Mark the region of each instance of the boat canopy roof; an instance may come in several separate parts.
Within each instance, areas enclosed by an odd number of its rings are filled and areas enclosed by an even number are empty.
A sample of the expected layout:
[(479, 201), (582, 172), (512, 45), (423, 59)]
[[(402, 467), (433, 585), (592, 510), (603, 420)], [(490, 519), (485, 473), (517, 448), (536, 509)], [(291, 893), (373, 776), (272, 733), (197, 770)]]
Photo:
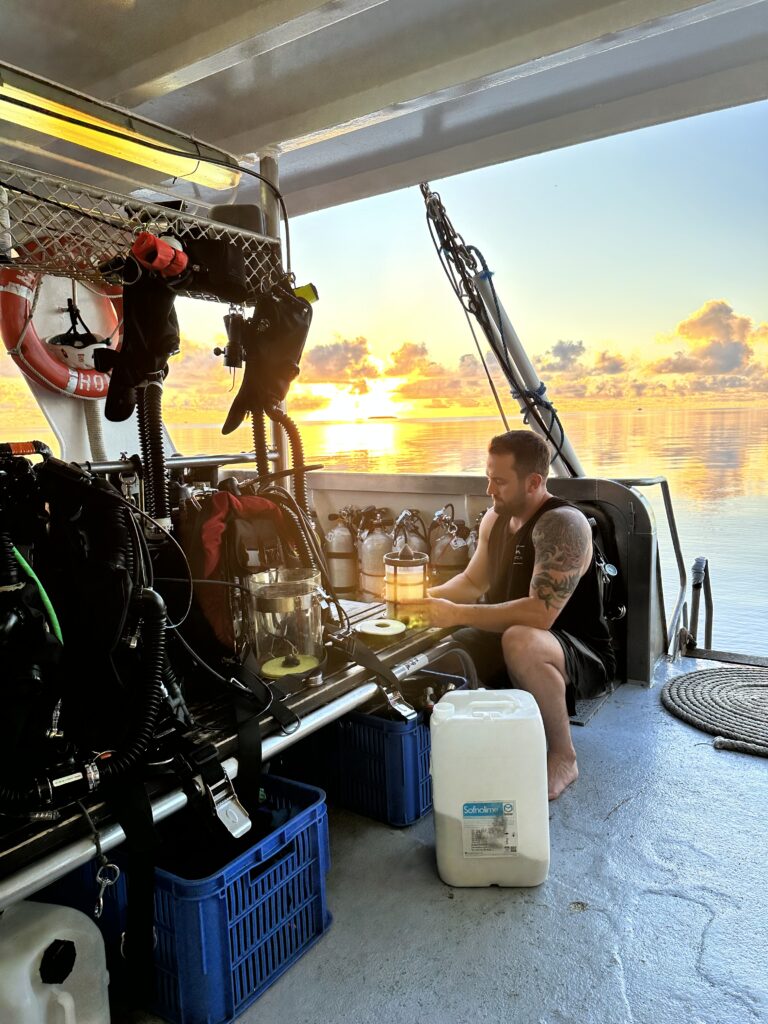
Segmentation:
[[(279, 154), (280, 185), (292, 214), (300, 214), (480, 167), (625, 131), (768, 97), (768, 0), (619, 0), (218, 0), (59, 0), (54, 6), (39, 0), (4, 0), (1, 13), (0, 60), (178, 129), (257, 165), (258, 156)], [(80, 151), (0, 121), (0, 158), (124, 192), (152, 182), (148, 174), (133, 182), (125, 165), (89, 163)], [(258, 182), (243, 178), (236, 201), (258, 203)], [(203, 202), (222, 203), (233, 198), (185, 184)]]

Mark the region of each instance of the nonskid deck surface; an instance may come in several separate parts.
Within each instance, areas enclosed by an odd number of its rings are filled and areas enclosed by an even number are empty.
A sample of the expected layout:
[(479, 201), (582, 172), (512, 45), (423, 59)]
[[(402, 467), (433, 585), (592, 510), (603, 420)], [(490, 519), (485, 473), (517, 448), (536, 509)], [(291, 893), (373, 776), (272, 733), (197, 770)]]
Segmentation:
[[(659, 703), (659, 688), (620, 687), (585, 729), (573, 729), (582, 776), (550, 809), (551, 865), (549, 880), (534, 889), (452, 889), (436, 876), (432, 815), (408, 829), (395, 829), (341, 810), (330, 811), (332, 863), (328, 901), (335, 920), (328, 934), (237, 1020), (245, 1024), (290, 1020), (307, 1024), (467, 1024), (479, 1021), (521, 1024), (754, 1024), (768, 1020), (764, 951), (768, 946), (768, 873), (764, 812), (768, 802), (768, 765), (763, 758), (714, 750), (711, 737), (670, 716)], [(691, 661), (672, 670), (689, 671)], [(148, 1024), (155, 1017), (130, 1018)]]

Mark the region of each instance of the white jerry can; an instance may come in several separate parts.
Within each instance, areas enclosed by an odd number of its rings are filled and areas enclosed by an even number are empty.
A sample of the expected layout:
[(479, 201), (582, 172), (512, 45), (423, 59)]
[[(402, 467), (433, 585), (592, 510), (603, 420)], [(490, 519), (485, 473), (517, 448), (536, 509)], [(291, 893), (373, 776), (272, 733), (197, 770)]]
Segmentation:
[(445, 883), (455, 886), (537, 886), (546, 879), (549, 867), (549, 823), (545, 737), (541, 716), (534, 697), (524, 690), (451, 690), (435, 705), (431, 718), (431, 763), (438, 874)]
[(103, 938), (96, 924), (83, 913), (67, 907), (22, 901), (3, 911), (0, 919), (0, 1021), (7, 1024), (109, 1024), (108, 981)]

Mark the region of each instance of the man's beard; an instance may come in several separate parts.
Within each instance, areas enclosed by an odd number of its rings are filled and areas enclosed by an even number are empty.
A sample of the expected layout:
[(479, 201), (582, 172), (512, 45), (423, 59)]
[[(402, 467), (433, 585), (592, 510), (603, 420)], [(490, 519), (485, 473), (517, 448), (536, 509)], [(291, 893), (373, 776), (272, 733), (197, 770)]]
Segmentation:
[(521, 516), (525, 510), (525, 499), (518, 496), (506, 502), (493, 498), (493, 504), (494, 510), (497, 514), (508, 513), (513, 517)]

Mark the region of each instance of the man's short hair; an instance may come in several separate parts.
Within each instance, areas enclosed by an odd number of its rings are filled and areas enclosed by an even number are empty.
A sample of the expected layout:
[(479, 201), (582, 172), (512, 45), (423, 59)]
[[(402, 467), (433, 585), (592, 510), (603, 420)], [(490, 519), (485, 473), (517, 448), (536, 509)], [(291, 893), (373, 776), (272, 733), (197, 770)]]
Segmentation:
[(497, 455), (510, 454), (515, 455), (515, 469), (518, 475), (522, 477), (534, 472), (539, 474), (546, 480), (551, 460), (549, 448), (545, 440), (538, 434), (530, 430), (511, 430), (493, 437), (488, 446), (488, 453)]

